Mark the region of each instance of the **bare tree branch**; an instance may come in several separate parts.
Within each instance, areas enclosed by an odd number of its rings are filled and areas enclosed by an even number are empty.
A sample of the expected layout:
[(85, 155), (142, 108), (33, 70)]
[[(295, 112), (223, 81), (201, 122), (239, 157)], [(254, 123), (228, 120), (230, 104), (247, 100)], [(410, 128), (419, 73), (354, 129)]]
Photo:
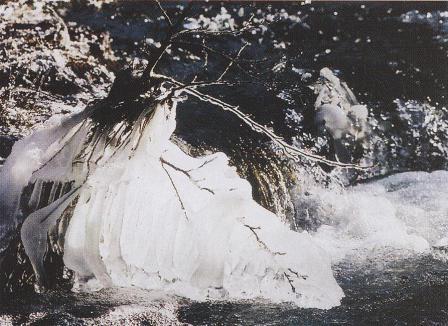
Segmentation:
[(215, 194), (214, 191), (208, 188), (202, 187), (199, 185), (197, 180), (193, 179), (189, 172), (193, 171), (192, 170), (188, 170), (188, 171), (182, 169), (167, 161), (163, 158), (159, 158), (162, 163), (167, 165), (173, 169), (183, 174), (189, 178), (195, 185), (197, 187), (201, 190), (204, 190), (214, 195)]
[(191, 34), (199, 34), (215, 36), (223, 36), (227, 35), (232, 36), (238, 36), (242, 34), (242, 33), (251, 29), (256, 28), (253, 26), (249, 26), (251, 27), (244, 27), (240, 29), (236, 30), (224, 30), (216, 31), (204, 29), (200, 28), (201, 29), (188, 29), (180, 31), (172, 36), (174, 37), (172, 38), (177, 38), (184, 35)]
[(180, 31), (173, 35), (173, 38), (177, 38), (184, 35), (191, 34), (201, 34), (205, 36), (239, 36), (244, 33), (252, 30), (258, 27), (260, 23), (265, 23), (265, 26), (269, 26), (281, 20), (277, 19), (267, 22), (263, 19), (259, 21), (259, 23), (255, 26), (253, 21), (256, 15), (252, 14), (247, 21), (243, 22), (243, 27), (235, 30), (211, 30), (204, 28), (188, 29)]
[(333, 161), (313, 153), (307, 150), (301, 149), (298, 148), (285, 142), (283, 138), (277, 135), (269, 128), (258, 123), (242, 112), (240, 110), (238, 106), (233, 106), (214, 97), (198, 91), (194, 85), (192, 86), (186, 85), (170, 77), (162, 75), (155, 75), (154, 77), (169, 81), (179, 88), (175, 90), (187, 92), (185, 93), (192, 95), (202, 101), (207, 102), (220, 107), (226, 111), (230, 111), (235, 115), (253, 130), (266, 136), (273, 141), (274, 144), (278, 146), (285, 156), (297, 162), (301, 156), (302, 157), (314, 162), (318, 162), (330, 166), (344, 168), (349, 168), (359, 170), (371, 169), (371, 166), (361, 166), (356, 164), (339, 162)]
[(265, 242), (261, 240), (256, 231), (260, 229), (260, 227), (255, 227), (245, 224), (243, 225), (248, 228), (253, 234), (255, 237), (257, 242), (265, 249), (274, 255), (286, 255), (286, 253), (284, 252), (275, 252), (271, 251), (269, 247), (267, 246)]
[[(274, 143), (287, 158), (298, 161), (301, 157), (313, 162), (322, 163), (329, 166), (354, 169), (359, 170), (364, 170), (372, 167), (360, 166), (356, 164), (339, 162), (328, 159), (305, 149), (298, 148), (285, 142), (283, 138), (275, 134), (273, 130), (256, 122), (249, 116), (240, 111), (239, 106), (231, 105), (217, 98), (201, 92), (197, 90), (198, 87), (209, 85), (232, 85), (222, 80), (225, 75), (233, 65), (239, 68), (251, 77), (257, 79), (239, 64), (238, 61), (244, 49), (249, 45), (246, 43), (242, 46), (235, 57), (228, 55), (210, 47), (203, 42), (202, 44), (174, 40), (185, 32), (177, 32), (178, 27), (182, 24), (191, 6), (191, 1), (188, 7), (178, 16), (175, 23), (171, 22), (170, 28), (160, 47), (156, 52), (152, 53), (148, 64), (139, 80), (140, 94), (144, 93), (151, 87), (162, 81), (166, 81), (170, 83), (174, 86), (169, 92), (173, 95), (175, 91), (184, 92), (193, 96), (202, 101), (210, 103), (234, 114), (253, 130), (266, 136)], [(199, 47), (209, 52), (217, 54), (229, 60), (229, 64), (217, 80), (211, 81), (197, 82), (195, 78), (189, 85), (178, 81), (171, 77), (155, 73), (154, 69), (165, 52), (174, 42), (178, 44), (185, 44)], [(247, 23), (240, 31), (252, 27), (251, 23)]]
[(250, 77), (256, 79), (258, 79), (258, 77), (254, 75), (249, 72), (243, 67), (242, 67), (240, 63), (229, 55), (213, 48), (206, 45), (205, 43), (201, 44), (192, 42), (184, 41), (174, 41), (176, 44), (194, 46), (218, 55), (222, 57), (230, 62), (240, 69), (240, 71), (241, 71)]
[(161, 165), (168, 177), (174, 189), (179, 202), (182, 210), (188, 222), (189, 219), (186, 210), (186, 209), (180, 195), (176, 186), (170, 174), (164, 165), (164, 163), (161, 159)]
[(233, 60), (231, 60), (224, 71), (219, 77), (217, 80), (217, 81), (221, 81), (221, 80), (225, 75), (231, 67), (233, 64), (233, 63), (237, 61), (244, 50), (249, 44), (250, 43), (245, 43), (240, 49), (237, 54)]
[(169, 25), (169, 26), (173, 26), (173, 24), (169, 16), (164, 9), (161, 4), (159, 0), (155, 0), (156, 3), (161, 12), (167, 21)]
[[(168, 31), (166, 36), (162, 42), (160, 48), (154, 51), (149, 58), (149, 61), (147, 66), (143, 72), (140, 79), (142, 85), (146, 85), (151, 82), (151, 75), (153, 74), (155, 66), (158, 64), (163, 55), (173, 42), (174, 36), (176, 32), (179, 27), (183, 22), (186, 16), (190, 11), (192, 6), (192, 2), (190, 1), (187, 6), (183, 9), (181, 13), (177, 18), (176, 23), (172, 23), (171, 20), (168, 20), (170, 27)], [(164, 11), (159, 2), (157, 1), (160, 9)]]

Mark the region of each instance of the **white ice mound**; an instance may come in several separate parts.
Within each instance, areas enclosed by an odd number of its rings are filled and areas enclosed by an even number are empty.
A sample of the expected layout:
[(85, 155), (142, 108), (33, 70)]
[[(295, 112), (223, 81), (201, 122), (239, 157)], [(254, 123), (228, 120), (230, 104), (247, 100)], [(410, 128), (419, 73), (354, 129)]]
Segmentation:
[(157, 289), (199, 300), (210, 298), (243, 299), (261, 298), (276, 302), (292, 302), (303, 307), (329, 308), (339, 304), (343, 293), (332, 275), (330, 260), (322, 249), (314, 244), (310, 234), (293, 232), (276, 216), (253, 201), (250, 184), (239, 177), (235, 169), (229, 166), (227, 157), (222, 153), (196, 158), (189, 157), (169, 140), (175, 126), (175, 108), (160, 104), (155, 110), (153, 117), (145, 128), (135, 151), (131, 155), (125, 150), (92, 173), (83, 188), (65, 237), (64, 262), (77, 276), (76, 288), (85, 289), (112, 286), (136, 286), (148, 289)]
[(440, 245), (448, 234), (448, 171), (436, 171), (431, 173), (423, 172), (409, 172), (396, 174), (377, 181), (349, 188), (345, 191), (339, 193), (319, 188), (314, 195), (320, 199), (316, 202), (321, 206), (319, 218), (325, 222), (313, 236), (331, 255), (334, 263), (348, 256), (363, 258), (372, 258), (377, 257), (383, 260), (386, 256), (395, 257), (429, 253), (432, 247)]

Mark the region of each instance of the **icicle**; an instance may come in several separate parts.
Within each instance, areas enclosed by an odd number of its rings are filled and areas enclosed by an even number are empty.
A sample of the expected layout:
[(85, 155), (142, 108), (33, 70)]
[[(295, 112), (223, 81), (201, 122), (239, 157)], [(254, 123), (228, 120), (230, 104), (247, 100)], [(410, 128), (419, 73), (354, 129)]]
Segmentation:
[[(86, 119), (91, 114), (89, 109), (62, 119), (56, 117), (48, 121), (44, 128), (25, 138), (16, 142), (10, 155), (1, 169), (0, 184), (0, 211), (3, 218), (1, 223), (11, 225), (17, 222), (21, 222), (20, 199), (23, 189), (27, 184), (35, 182), (40, 179), (44, 182), (50, 180), (69, 180), (75, 178), (76, 170), (72, 168), (73, 157), (78, 153), (84, 142), (91, 125)], [(36, 198), (31, 202), (35, 203)], [(34, 197), (39, 194), (36, 192)]]
[(41, 179), (37, 179), (34, 185), (33, 191), (30, 198), (28, 205), (31, 210), (34, 211), (37, 209), (39, 204), (41, 200), (42, 189), (43, 187), (43, 183)]
[(56, 181), (52, 184), (51, 188), (48, 201), (48, 204), (50, 204), (54, 202), (56, 197), (56, 193), (58, 189), (60, 182)]
[(66, 208), (76, 196), (80, 189), (74, 189), (53, 203), (31, 214), (24, 222), (21, 229), (21, 239), (24, 245), (25, 251), (29, 258), (34, 270), (36, 277), (36, 290), (41, 291), (46, 282), (45, 277), (45, 272), (43, 264), (44, 257), (48, 249), (47, 246), (47, 238), (49, 229), (53, 226)]

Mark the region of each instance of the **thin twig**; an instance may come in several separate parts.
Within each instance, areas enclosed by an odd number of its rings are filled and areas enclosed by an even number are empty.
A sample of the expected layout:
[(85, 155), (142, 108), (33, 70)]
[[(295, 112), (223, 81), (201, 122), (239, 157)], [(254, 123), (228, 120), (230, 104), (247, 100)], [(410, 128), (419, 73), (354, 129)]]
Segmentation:
[(162, 165), (165, 164), (169, 166), (173, 169), (184, 174), (185, 175), (201, 190), (204, 190), (209, 192), (214, 195), (215, 193), (214, 191), (208, 188), (202, 187), (198, 184), (196, 180), (193, 179), (189, 173), (190, 172), (193, 170), (189, 170), (187, 171), (182, 169), (167, 161), (161, 157), (160, 160), (162, 163)]
[(221, 30), (217, 31), (205, 29), (204, 28), (190, 29), (186, 29), (179, 32), (173, 35), (173, 38), (177, 38), (183, 35), (188, 34), (199, 34), (215, 36), (221, 36), (225, 35), (232, 36), (238, 36), (247, 31), (249, 31), (257, 27), (251, 24), (247, 24), (247, 25), (242, 27), (242, 28), (235, 30)]
[(253, 227), (249, 225), (245, 224), (243, 225), (248, 228), (254, 235), (258, 243), (260, 243), (264, 249), (265, 249), (274, 255), (283, 255), (287, 254), (283, 252), (272, 252), (269, 248), (259, 237), (255, 230), (259, 230), (261, 228), (259, 227)]
[(39, 171), (43, 168), (50, 162), (60, 153), (61, 153), (64, 148), (65, 150), (65, 146), (70, 143), (83, 127), (87, 120), (84, 120), (76, 131), (70, 136), (68, 140), (66, 140), (56, 152), (44, 163), (38, 168), (32, 172), (32, 175)]
[(186, 219), (189, 220), (185, 207), (179, 193), (175, 184), (171, 176), (166, 168), (165, 169), (164, 162), (161, 160), (163, 159), (160, 159), (162, 168), (163, 168), (169, 179), (174, 189), (181, 207), (181, 208), (183, 211)]
[(170, 26), (173, 26), (173, 24), (169, 16), (164, 9), (161, 4), (160, 1), (156, 0), (155, 1), (159, 9), (167, 21)]
[(241, 66), (241, 64), (229, 55), (213, 48), (205, 44), (205, 43), (201, 44), (192, 42), (184, 41), (174, 41), (176, 44), (180, 45), (184, 45), (195, 46), (200, 48), (211, 53), (216, 54), (227, 60), (233, 64), (237, 67), (244, 73), (250, 77), (256, 79), (258, 79), (258, 77), (249, 72), (245, 68)]
[(234, 59), (230, 61), (226, 68), (217, 80), (217, 81), (221, 81), (221, 80), (229, 70), (232, 66), (234, 62), (239, 59), (240, 56), (244, 50), (249, 44), (250, 43), (245, 43), (239, 50), (237, 54)]
[(290, 278), (288, 274), (285, 272), (284, 271), (284, 276), (285, 276), (291, 288), (293, 293), (296, 293), (296, 289), (293, 284), (293, 282)]
[[(144, 70), (140, 78), (141, 85), (147, 85), (148, 81), (151, 85), (151, 78), (154, 72), (156, 66), (163, 56), (167, 50), (172, 45), (175, 33), (178, 28), (182, 23), (187, 15), (190, 11), (192, 7), (192, 2), (190, 1), (187, 6), (183, 9), (181, 13), (177, 18), (175, 23), (173, 23), (169, 20), (171, 22), (170, 27), (167, 33), (165, 38), (162, 40), (160, 48), (154, 51), (151, 55), (147, 66)], [(161, 10), (164, 9), (160, 6)]]
[(297, 278), (301, 278), (305, 280), (309, 277), (306, 275), (302, 275), (295, 271), (290, 268), (288, 268), (289, 271), (295, 275), (296, 275)]

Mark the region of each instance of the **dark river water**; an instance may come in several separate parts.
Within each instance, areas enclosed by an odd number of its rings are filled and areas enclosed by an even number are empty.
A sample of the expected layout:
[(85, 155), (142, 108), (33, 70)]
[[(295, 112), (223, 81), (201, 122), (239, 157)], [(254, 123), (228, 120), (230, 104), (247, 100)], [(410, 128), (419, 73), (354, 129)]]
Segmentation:
[(448, 273), (446, 264), (427, 257), (422, 258), (396, 262), (378, 266), (379, 262), (355, 267), (348, 264), (343, 264), (336, 267), (336, 278), (347, 296), (342, 301), (341, 306), (329, 310), (307, 309), (300, 309), (283, 306), (252, 304), (216, 303), (212, 304), (196, 303), (181, 308), (179, 314), (181, 320), (197, 325), (208, 325), (212, 324), (229, 325), (320, 325), (324, 324), (347, 325), (445, 325), (448, 321)]
[[(0, 311), (2, 315), (0, 323), (40, 325), (81, 325), (104, 322), (104, 318), (118, 308), (122, 310), (127, 322), (139, 325), (152, 324), (149, 317), (133, 312), (136, 306), (141, 310), (157, 310), (158, 301), (168, 300), (177, 302), (174, 311), (179, 321), (195, 325), (320, 325), (324, 324), (345, 325), (446, 325), (448, 321), (448, 273), (447, 264), (429, 257), (421, 257), (386, 263), (379, 260), (355, 265), (347, 262), (334, 267), (335, 275), (346, 295), (340, 306), (329, 310), (301, 309), (287, 305), (273, 305), (268, 303), (250, 302), (209, 302), (201, 303), (191, 302), (184, 299), (169, 298), (155, 299), (153, 293), (139, 290), (105, 290), (92, 294), (78, 294), (62, 289), (38, 295), (15, 296), (1, 302)], [(105, 323), (111, 323), (109, 318)]]

